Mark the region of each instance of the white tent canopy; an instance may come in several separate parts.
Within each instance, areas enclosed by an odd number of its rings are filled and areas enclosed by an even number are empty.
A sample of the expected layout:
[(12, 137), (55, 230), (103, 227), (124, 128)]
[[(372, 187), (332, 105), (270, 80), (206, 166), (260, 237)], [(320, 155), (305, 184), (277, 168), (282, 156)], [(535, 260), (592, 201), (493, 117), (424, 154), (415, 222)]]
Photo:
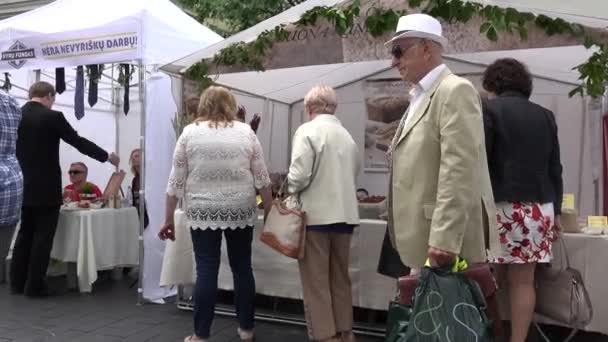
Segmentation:
[(0, 62), (0, 71), (6, 71), (25, 68), (32, 69), (102, 63), (139, 61), (145, 64), (162, 64), (189, 54), (205, 46), (216, 43), (223, 38), (200, 24), (167, 0), (105, 0), (101, 2), (93, 0), (59, 0), (50, 4), (0, 22), (0, 51), (2, 55)]
[(187, 68), (203, 59), (211, 58), (221, 50), (233, 44), (241, 42), (247, 43), (253, 41), (264, 31), (273, 29), (278, 25), (296, 22), (301, 18), (302, 14), (317, 6), (332, 6), (344, 2), (344, 0), (307, 0), (271, 18), (261, 22), (226, 39), (181, 59), (172, 61), (171, 65), (164, 66), (163, 69), (175, 73), (183, 73)]
[[(284, 69), (276, 69), (263, 72), (250, 72), (234, 73), (217, 75), (216, 82), (242, 92), (251, 94), (289, 105), (302, 100), (307, 91), (313, 86), (319, 84), (325, 84), (337, 88), (386, 70), (390, 69), (390, 60), (308, 66)], [(448, 55), (447, 59), (486, 66), (499, 58), (508, 56), (525, 62), (535, 76), (572, 84), (578, 84), (578, 72), (572, 69), (586, 60), (592, 52), (583, 46), (566, 47), (484, 52)]]
[[(145, 66), (163, 64), (220, 41), (222, 37), (200, 24), (167, 0), (58, 0), (50, 4), (0, 22), (0, 71), (31, 70), (43, 70), (38, 76), (45, 74), (44, 69), (94, 64), (125, 63), (138, 64), (138, 72), (131, 84), (137, 85), (139, 91), (132, 96), (132, 108), (128, 122), (137, 113), (140, 125), (128, 131), (119, 127), (119, 103), (112, 101), (117, 113), (115, 127), (117, 131), (126, 131), (125, 140), (136, 140), (142, 149), (144, 161), (141, 174), (145, 199), (149, 206), (150, 228), (144, 234), (143, 219), (140, 228), (140, 282), (139, 295), (152, 300), (160, 300), (165, 292), (159, 288), (160, 270), (164, 246), (156, 236), (162, 220), (162, 208), (165, 198), (164, 189), (171, 165), (172, 150), (175, 142), (170, 120), (182, 98), (175, 99), (171, 96), (173, 89), (170, 78), (166, 75), (158, 73), (148, 76), (152, 69)], [(114, 99), (114, 91), (119, 89), (115, 80), (111, 79), (110, 95)], [(155, 164), (154, 171), (148, 178), (145, 170), (151, 164)], [(94, 126), (100, 122), (88, 115), (83, 121), (91, 119), (90, 125)], [(128, 156), (122, 155), (122, 161), (128, 160)], [(158, 139), (145, 139), (153, 135)], [(156, 153), (146, 154), (147, 149)], [(71, 106), (66, 103), (65, 110)], [(144, 201), (140, 202), (142, 211)]]

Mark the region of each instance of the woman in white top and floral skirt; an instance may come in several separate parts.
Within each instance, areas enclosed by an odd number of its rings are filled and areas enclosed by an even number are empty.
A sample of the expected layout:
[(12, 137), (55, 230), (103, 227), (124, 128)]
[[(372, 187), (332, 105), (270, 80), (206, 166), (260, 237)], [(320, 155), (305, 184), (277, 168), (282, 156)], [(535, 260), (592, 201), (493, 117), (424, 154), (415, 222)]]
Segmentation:
[(210, 334), (217, 293), (217, 279), (220, 262), (222, 233), (226, 239), (229, 262), (233, 273), (237, 316), (239, 323), (238, 333), (242, 341), (253, 341), (255, 283), (251, 265), (251, 248), (254, 224), (257, 218), (256, 199), (256, 188), (260, 191), (267, 214), (272, 200), (270, 181), (259, 141), (249, 125), (236, 120), (237, 107), (235, 98), (227, 89), (220, 87), (210, 87), (203, 94), (200, 101), (197, 120), (186, 127), (177, 142), (173, 159), (173, 168), (169, 178), (167, 190), (166, 219), (160, 233), (161, 239), (173, 238), (174, 224), (173, 215), (179, 199), (183, 197), (187, 223), (190, 228), (196, 262), (197, 277), (194, 294), (194, 335), (186, 337), (185, 341), (208, 341)]

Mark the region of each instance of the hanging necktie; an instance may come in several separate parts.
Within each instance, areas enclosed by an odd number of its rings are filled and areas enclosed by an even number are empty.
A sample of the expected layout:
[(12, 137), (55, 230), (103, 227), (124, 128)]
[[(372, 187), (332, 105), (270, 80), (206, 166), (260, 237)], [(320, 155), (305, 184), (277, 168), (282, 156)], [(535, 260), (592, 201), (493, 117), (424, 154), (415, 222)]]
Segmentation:
[(83, 118), (85, 113), (84, 102), (84, 90), (85, 86), (84, 81), (84, 71), (82, 66), (77, 66), (76, 79), (75, 96), (74, 101), (74, 109), (76, 118), (79, 120)]
[(98, 91), (99, 69), (99, 65), (88, 65), (87, 67), (89, 71), (89, 84), (88, 99), (88, 103), (92, 108), (97, 103), (98, 99)]
[(120, 66), (124, 68), (124, 89), (123, 110), (126, 116), (128, 114), (130, 107), (129, 99), (130, 77), (130, 65), (128, 64), (123, 64)]
[(10, 74), (7, 72), (4, 73), (5, 78), (4, 83), (2, 87), (0, 87), (0, 89), (2, 89), (8, 93), (11, 89), (12, 88), (12, 84), (10, 80)]
[(55, 72), (55, 76), (56, 86), (55, 86), (57, 94), (61, 94), (66, 90), (65, 75), (65, 69), (63, 68), (56, 68)]

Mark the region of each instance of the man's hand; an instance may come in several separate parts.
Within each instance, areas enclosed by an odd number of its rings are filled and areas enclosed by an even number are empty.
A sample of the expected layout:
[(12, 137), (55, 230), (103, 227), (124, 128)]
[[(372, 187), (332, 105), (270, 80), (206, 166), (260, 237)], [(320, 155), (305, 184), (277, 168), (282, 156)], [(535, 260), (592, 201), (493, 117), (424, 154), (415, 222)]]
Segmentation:
[(109, 155), (108, 159), (108, 163), (109, 162), (113, 165), (117, 167), (118, 167), (120, 160), (120, 158), (113, 152)]
[(440, 267), (448, 266), (452, 265), (455, 261), (457, 255), (453, 253), (449, 252), (433, 247), (429, 247), (427, 254), (431, 264), (431, 267), (435, 268)]

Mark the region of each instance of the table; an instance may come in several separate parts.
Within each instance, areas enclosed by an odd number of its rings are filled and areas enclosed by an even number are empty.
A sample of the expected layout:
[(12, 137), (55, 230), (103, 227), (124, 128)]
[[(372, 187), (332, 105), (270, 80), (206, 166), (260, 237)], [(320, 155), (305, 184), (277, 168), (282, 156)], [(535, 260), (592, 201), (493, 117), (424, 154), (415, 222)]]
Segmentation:
[[(359, 228), (355, 229), (351, 245), (351, 255), (350, 272), (353, 290), (353, 305), (358, 307), (377, 310), (387, 310), (390, 300), (394, 298), (396, 291), (396, 282), (389, 278), (379, 275), (376, 271), (386, 226), (386, 221), (363, 219)], [(252, 250), (252, 265), (256, 281), (256, 290), (258, 294), (284, 298), (302, 299), (302, 292), (298, 268), (296, 260), (281, 255), (259, 241), (262, 225), (262, 217), (260, 216), (256, 225), (256, 232)], [(167, 243), (164, 255), (160, 286), (183, 285), (193, 284), (195, 279), (194, 262), (190, 234), (185, 223), (185, 216), (183, 211), (177, 210), (175, 216), (176, 241)], [(218, 278), (218, 287), (223, 290), (233, 290), (233, 282), (226, 252), (225, 242), (223, 242), (220, 272)]]
[[(385, 221), (364, 219), (354, 233), (351, 248), (351, 260), (350, 271), (353, 287), (353, 305), (364, 308), (386, 311), (388, 302), (394, 297), (396, 284), (393, 280), (377, 274), (376, 269), (386, 225)], [(594, 307), (594, 316), (592, 322), (583, 330), (608, 334), (608, 303), (603, 299), (608, 297), (608, 289), (604, 277), (606, 270), (605, 262), (608, 258), (608, 236), (599, 236), (580, 234), (565, 234), (564, 238), (572, 266), (581, 272)], [(258, 293), (264, 295), (297, 299), (301, 299), (301, 285), (296, 261), (281, 255), (262, 244), (259, 240), (262, 225), (260, 217), (256, 226), (256, 238), (253, 244), (252, 261)], [(184, 213), (178, 210), (175, 215), (176, 231), (176, 242), (167, 242), (161, 276), (161, 286), (180, 285), (189, 285), (194, 283), (194, 262), (190, 235), (184, 221)], [(218, 279), (219, 288), (225, 290), (233, 290), (232, 276), (229, 269), (225, 245), (223, 242), (220, 272)], [(562, 254), (558, 245), (554, 245), (554, 265), (560, 265)], [(554, 323), (540, 318), (543, 323)]]
[(139, 242), (139, 220), (136, 209), (132, 207), (117, 209), (106, 209), (71, 211), (62, 211), (60, 216), (51, 254), (52, 258), (67, 262), (75, 262), (77, 266), (78, 285), (81, 292), (91, 292), (91, 286), (97, 279), (97, 271), (111, 269), (121, 266), (138, 266), (139, 256), (138, 250)]
[(139, 243), (139, 220), (136, 209), (132, 207), (117, 209), (97, 209), (66, 211), (61, 211), (50, 257), (67, 263), (76, 263), (76, 273), (80, 292), (91, 292), (92, 285), (97, 279), (97, 271), (111, 269), (124, 266), (137, 266), (139, 261), (138, 247)]

